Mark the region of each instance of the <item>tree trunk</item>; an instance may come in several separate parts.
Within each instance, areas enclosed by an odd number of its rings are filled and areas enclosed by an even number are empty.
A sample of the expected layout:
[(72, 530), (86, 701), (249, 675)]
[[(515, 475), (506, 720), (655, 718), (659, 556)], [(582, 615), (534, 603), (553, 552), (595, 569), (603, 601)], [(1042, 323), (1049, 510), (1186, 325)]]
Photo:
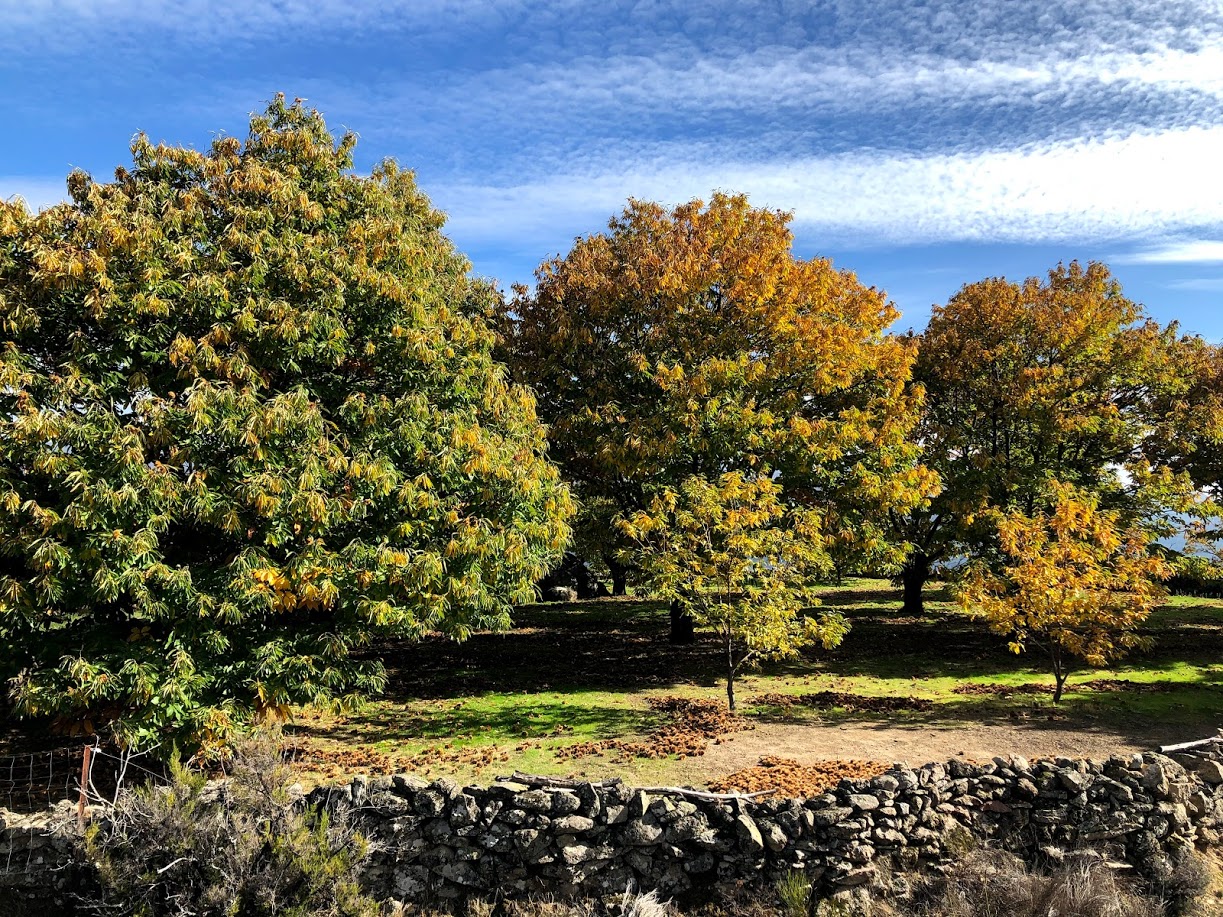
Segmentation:
[(622, 596), (626, 595), (627, 589), (627, 576), (628, 570), (627, 566), (618, 562), (615, 558), (608, 555), (604, 555), (604, 561), (608, 568), (612, 578), (612, 596)]
[(930, 566), (928, 558), (920, 552), (915, 552), (906, 559), (900, 575), (903, 592), (903, 600), (902, 611), (907, 614), (920, 615), (924, 613), (923, 588), (930, 574)]
[(1069, 673), (1064, 664), (1064, 660), (1060, 651), (1055, 649), (1051, 653), (1052, 656), (1055, 681), (1055, 691), (1053, 697), (1053, 703), (1057, 704), (1061, 702), (1065, 684), (1068, 677)]
[(734, 682), (736, 670), (733, 655), (733, 645), (732, 638), (729, 632), (724, 633), (724, 644), (726, 653), (727, 673), (727, 683), (726, 688), (728, 700), (728, 708), (733, 713), (736, 707), (734, 688)]
[(674, 644), (690, 644), (695, 643), (695, 620), (683, 610), (678, 601), (673, 600), (670, 604), (670, 642)]

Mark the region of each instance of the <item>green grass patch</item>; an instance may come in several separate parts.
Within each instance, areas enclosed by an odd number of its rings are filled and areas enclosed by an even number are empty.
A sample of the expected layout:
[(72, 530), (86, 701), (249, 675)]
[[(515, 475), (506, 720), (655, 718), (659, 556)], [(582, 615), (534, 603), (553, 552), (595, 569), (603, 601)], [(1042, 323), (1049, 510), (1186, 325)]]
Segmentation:
[[(478, 765), (453, 759), (449, 768), (458, 776), (487, 776), (516, 769), (547, 773), (622, 772), (627, 778), (661, 780), (678, 771), (677, 762), (661, 759), (614, 767), (605, 755), (570, 761), (557, 753), (568, 746), (611, 739), (640, 740), (659, 724), (649, 698), (667, 696), (722, 698), (721, 653), (713, 640), (673, 647), (667, 640), (667, 611), (662, 602), (616, 599), (520, 608), (514, 629), (502, 634), (477, 634), (463, 645), (432, 639), (417, 644), (388, 644), (374, 648), (390, 672), (388, 695), (343, 718), (302, 710), (291, 731), (303, 742), (351, 751), (358, 748), (398, 760), (433, 755), (441, 773), (449, 759), (495, 751), (494, 760)], [(884, 580), (851, 579), (824, 592), (823, 603), (844, 613), (853, 626), (843, 645), (835, 650), (812, 649), (798, 659), (752, 671), (740, 683), (741, 712), (762, 727), (778, 723), (890, 723), (971, 728), (978, 723), (1051, 721), (1129, 736), (1177, 730), (1188, 737), (1212, 734), (1223, 710), (1223, 601), (1176, 596), (1155, 612), (1142, 629), (1154, 645), (1105, 670), (1080, 669), (1072, 675), (1061, 705), (1052, 705), (1052, 685), (1044, 657), (1007, 651), (1005, 640), (956, 606), (947, 589), (937, 583), (929, 591), (924, 615), (903, 613), (898, 592)], [(829, 692), (851, 698), (849, 703), (764, 702), (755, 699), (770, 695), (796, 699)], [(915, 699), (923, 709), (880, 709), (852, 698)]]

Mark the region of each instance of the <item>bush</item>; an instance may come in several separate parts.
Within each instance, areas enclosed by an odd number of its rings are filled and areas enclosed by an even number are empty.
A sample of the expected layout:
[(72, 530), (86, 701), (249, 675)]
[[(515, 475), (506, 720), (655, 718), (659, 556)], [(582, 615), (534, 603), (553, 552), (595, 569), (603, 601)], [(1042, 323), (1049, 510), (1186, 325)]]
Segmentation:
[(281, 759), (277, 737), (266, 735), (239, 744), (228, 780), (210, 783), (204, 776), (174, 762), (170, 784), (152, 784), (121, 792), (112, 815), (86, 832), (86, 854), (97, 869), (105, 895), (96, 908), (99, 914), (123, 913), (141, 917), (376, 917), (380, 907), (359, 889), (358, 871), (370, 853), (370, 844), (340, 817), (303, 809), (290, 786), (292, 771)]

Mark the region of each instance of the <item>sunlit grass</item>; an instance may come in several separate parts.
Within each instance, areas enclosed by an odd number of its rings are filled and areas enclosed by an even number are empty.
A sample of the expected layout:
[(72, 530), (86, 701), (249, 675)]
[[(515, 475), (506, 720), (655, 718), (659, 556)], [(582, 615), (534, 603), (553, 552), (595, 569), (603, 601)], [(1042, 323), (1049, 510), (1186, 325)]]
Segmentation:
[[(381, 649), (393, 677), (390, 693), (343, 717), (312, 710), (300, 710), (291, 732), (301, 742), (336, 756), (363, 750), (435, 775), (449, 773), (460, 779), (484, 779), (516, 769), (544, 773), (617, 774), (639, 781), (665, 781), (677, 765), (672, 759), (616, 761), (609, 754), (565, 761), (557, 755), (567, 746), (610, 739), (641, 740), (658, 721), (647, 701), (664, 695), (723, 698), (716, 646), (675, 648), (666, 643), (667, 612), (659, 601), (606, 600), (584, 603), (533, 606), (519, 610), (517, 629), (507, 635), (478, 635), (463, 648), (438, 642)], [(1158, 724), (1193, 735), (1213, 733), (1223, 697), (1223, 601), (1173, 596), (1143, 627), (1156, 645), (1107, 669), (1080, 669), (1071, 676), (1063, 703), (1053, 706), (1050, 694), (964, 693), (963, 685), (992, 687), (1053, 686), (1041, 653), (1010, 654), (1003, 639), (959, 608), (945, 589), (934, 583), (920, 619), (902, 612), (897, 592), (886, 581), (853, 579), (825, 592), (824, 603), (844, 613), (854, 626), (842, 647), (749, 673), (738, 686), (743, 714), (762, 723), (893, 722), (971, 728), (977, 723), (1048, 719), (1126, 734), (1138, 724)], [(879, 713), (756, 703), (761, 694), (803, 695), (829, 691), (865, 697), (916, 698), (931, 702), (931, 710)], [(1086, 683), (1102, 679), (1135, 683), (1114, 691), (1092, 690)], [(479, 753), (493, 758), (473, 763)]]

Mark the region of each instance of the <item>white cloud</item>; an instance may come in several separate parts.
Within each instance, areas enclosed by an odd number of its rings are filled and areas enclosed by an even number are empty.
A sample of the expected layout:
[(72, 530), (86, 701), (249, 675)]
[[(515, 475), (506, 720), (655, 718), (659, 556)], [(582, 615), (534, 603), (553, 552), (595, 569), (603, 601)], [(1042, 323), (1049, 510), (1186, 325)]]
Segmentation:
[(1079, 54), (1076, 49), (1015, 47), (995, 48), (992, 56), (970, 60), (897, 48), (764, 48), (734, 55), (693, 57), (682, 53), (590, 59), (542, 65), (528, 63), (509, 68), (464, 75), (452, 83), (418, 90), (404, 90), (443, 111), (467, 113), (470, 117), (514, 119), (525, 125), (562, 117), (592, 122), (626, 110), (649, 116), (728, 111), (740, 113), (800, 111), (814, 113), (874, 111), (926, 103), (961, 106), (1051, 95), (1107, 97), (1113, 105), (1124, 105), (1130, 95), (1150, 90), (1223, 99), (1223, 43), (1186, 50), (1163, 45), (1145, 50)]
[(1223, 225), (1223, 183), (1202, 181), (1223, 159), (1223, 126), (981, 152), (918, 156), (861, 154), (754, 162), (674, 161), (662, 155), (631, 162), (592, 162), (583, 170), (527, 183), (498, 185), (454, 184), (429, 187), (434, 199), (451, 214), (451, 229), (460, 240), (545, 240), (559, 246), (574, 234), (598, 230), (629, 196), (676, 202), (721, 189), (750, 193), (755, 204), (794, 210), (797, 226), (821, 231), (838, 241), (937, 242), (955, 240), (1037, 242), (1165, 237), (1189, 226)]
[(1155, 247), (1117, 256), (1113, 259), (1118, 263), (1129, 264), (1179, 264), (1202, 263), (1223, 263), (1223, 241), (1198, 239), (1167, 242)]
[(1212, 278), (1191, 278), (1168, 283), (1169, 288), (1199, 292), (1223, 292), (1223, 277), (1216, 277)]

